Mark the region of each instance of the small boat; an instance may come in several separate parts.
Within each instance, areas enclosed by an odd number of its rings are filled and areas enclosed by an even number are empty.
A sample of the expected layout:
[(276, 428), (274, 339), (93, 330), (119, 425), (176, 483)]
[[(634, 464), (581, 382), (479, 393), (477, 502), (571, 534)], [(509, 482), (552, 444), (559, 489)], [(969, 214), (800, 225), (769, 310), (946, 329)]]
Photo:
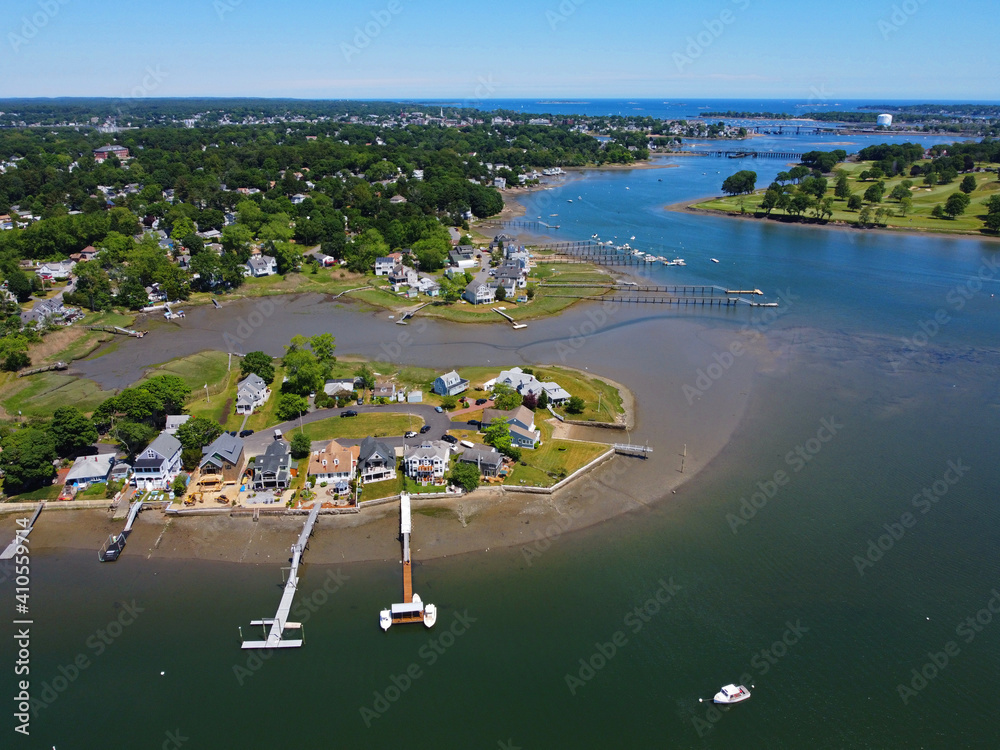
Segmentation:
[(730, 684), (721, 688), (714, 698), (714, 703), (719, 704), (731, 704), (740, 702), (748, 699), (751, 695), (745, 686)]
[(572, 203), (573, 201), (572, 199), (568, 199), (567, 201), (568, 203)]
[(720, 261), (714, 258), (710, 258), (711, 262), (715, 263), (719, 263)]

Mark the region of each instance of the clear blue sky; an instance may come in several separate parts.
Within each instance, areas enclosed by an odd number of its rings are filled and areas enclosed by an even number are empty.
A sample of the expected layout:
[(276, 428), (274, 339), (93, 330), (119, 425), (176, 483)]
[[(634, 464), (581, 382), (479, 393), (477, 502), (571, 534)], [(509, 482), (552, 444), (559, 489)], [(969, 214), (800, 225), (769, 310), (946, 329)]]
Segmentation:
[(463, 100), (526, 97), (706, 97), (816, 99), (831, 98), (1000, 100), (1000, 63), (995, 32), (996, 0), (840, 0), (820, 3), (797, 0), (710, 0), (703, 2), (665, 0), (504, 0), (480, 3), (473, 0), (296, 0), (286, 3), (257, 0), (170, 0), (163, 2), (60, 0), (6, 0), (0, 63), (0, 96), (287, 96), (305, 98), (454, 98)]

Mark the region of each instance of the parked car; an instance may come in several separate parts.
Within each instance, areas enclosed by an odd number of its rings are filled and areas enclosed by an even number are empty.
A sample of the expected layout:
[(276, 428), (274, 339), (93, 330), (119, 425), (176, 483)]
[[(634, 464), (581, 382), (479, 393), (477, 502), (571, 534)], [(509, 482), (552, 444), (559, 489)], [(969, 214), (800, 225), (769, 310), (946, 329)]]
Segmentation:
[(442, 406), (437, 406), (436, 408), (435, 406), (435, 410), (437, 413), (441, 413), (444, 411)]
[(419, 429), (420, 434), (424, 434), (430, 431), (431, 427), (430, 425), (426, 424)]
[(446, 434), (441, 436), (441, 440), (451, 444), (456, 444), (459, 442), (457, 438), (450, 435)]
[(475, 405), (482, 405), (488, 402), (488, 398), (479, 398), (475, 400)]
[(250, 429), (245, 429), (240, 432), (239, 435), (242, 439), (242, 437), (247, 437), (253, 434), (254, 434), (254, 430)]
[(356, 417), (358, 414), (358, 412), (354, 410), (346, 410), (341, 412), (339, 416), (342, 418), (347, 417)]
[(416, 437), (418, 433), (414, 431), (408, 431), (404, 434), (404, 438), (411, 438)]
[(232, 431), (228, 431), (228, 433), (229, 435), (234, 437), (237, 436), (237, 431), (233, 430)]
[(358, 398), (357, 400), (357, 404), (358, 406), (362, 406), (363, 404), (363, 398)]
[(477, 428), (481, 426), (481, 424), (479, 420), (473, 419), (471, 419), (467, 421), (468, 425), (477, 427)]

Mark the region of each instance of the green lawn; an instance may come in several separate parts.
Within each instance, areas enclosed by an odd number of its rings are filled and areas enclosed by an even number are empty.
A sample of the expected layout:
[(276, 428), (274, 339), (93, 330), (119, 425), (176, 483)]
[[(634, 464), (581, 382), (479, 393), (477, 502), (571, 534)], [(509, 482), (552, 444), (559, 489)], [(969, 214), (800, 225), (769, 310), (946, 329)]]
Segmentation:
[(207, 350), (195, 354), (168, 361), (157, 366), (146, 374), (143, 380), (160, 375), (173, 375), (181, 377), (193, 391), (201, 388), (204, 393), (204, 385), (208, 383), (210, 392), (214, 389), (224, 390), (228, 380), (238, 379), (240, 358), (232, 357), (232, 371), (228, 373), (229, 356), (226, 352)]
[(63, 488), (59, 485), (49, 485), (33, 491), (10, 497), (8, 502), (35, 502), (45, 500), (56, 500)]
[[(417, 431), (423, 424), (422, 417), (397, 414), (372, 412), (366, 412), (354, 417), (342, 418), (337, 416), (304, 425), (303, 431), (313, 441), (339, 438), (360, 439), (369, 436), (383, 437), (388, 436), (401, 436), (410, 429)], [(291, 432), (287, 437), (291, 439)]]
[[(904, 175), (883, 179), (886, 197), (878, 204), (867, 204), (873, 211), (880, 207), (886, 210), (885, 225), (891, 229), (917, 230), (948, 233), (982, 234), (986, 210), (984, 204), (1000, 190), (1000, 184), (995, 173), (974, 173), (978, 188), (970, 195), (971, 203), (965, 213), (955, 218), (933, 218), (932, 212), (936, 205), (943, 205), (949, 196), (959, 191), (959, 186), (965, 175), (961, 174), (949, 184), (928, 187), (923, 184), (921, 176), (911, 177)], [(693, 206), (705, 210), (753, 214), (757, 212), (765, 190), (759, 190), (751, 195), (719, 198)], [(836, 166), (847, 173), (852, 192), (862, 198), (869, 186), (875, 184), (874, 180), (860, 181), (859, 174), (873, 166), (872, 162), (848, 162)], [(911, 188), (912, 208), (903, 216), (898, 202), (888, 197), (894, 187), (900, 184), (906, 178), (914, 184)], [(846, 200), (835, 199), (833, 215), (829, 221), (857, 224), (860, 212), (846, 210)], [(833, 197), (837, 178), (829, 174), (826, 197)], [(770, 217), (779, 220), (795, 220), (780, 210), (774, 210)]]
[(379, 482), (374, 482), (363, 485), (359, 499), (361, 502), (374, 500), (400, 494), (403, 488), (403, 476), (402, 471), (398, 471), (396, 479)]
[(61, 374), (51, 371), (10, 381), (10, 389), (2, 401), (4, 409), (13, 416), (20, 412), (24, 415), (38, 415), (49, 416), (60, 406), (73, 405), (85, 412), (91, 412), (103, 401), (114, 393), (102, 390), (93, 380)]

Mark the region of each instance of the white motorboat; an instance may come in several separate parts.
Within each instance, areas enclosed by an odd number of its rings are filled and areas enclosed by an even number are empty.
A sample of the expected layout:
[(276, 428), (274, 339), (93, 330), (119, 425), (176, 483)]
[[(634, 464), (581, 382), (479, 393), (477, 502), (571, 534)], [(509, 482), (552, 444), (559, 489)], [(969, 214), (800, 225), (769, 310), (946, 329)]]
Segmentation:
[(719, 260), (718, 260), (714, 258), (710, 258), (711, 262), (715, 263), (719, 263)]
[(430, 628), (433, 627), (436, 622), (437, 612), (435, 604), (426, 604), (424, 608), (424, 617), (423, 621), (426, 627)]
[(383, 631), (387, 631), (391, 627), (392, 621), (391, 612), (388, 608), (380, 611), (379, 625)]
[(731, 704), (740, 702), (748, 699), (751, 695), (745, 686), (738, 686), (734, 684), (725, 685), (715, 696), (713, 701), (717, 704)]

